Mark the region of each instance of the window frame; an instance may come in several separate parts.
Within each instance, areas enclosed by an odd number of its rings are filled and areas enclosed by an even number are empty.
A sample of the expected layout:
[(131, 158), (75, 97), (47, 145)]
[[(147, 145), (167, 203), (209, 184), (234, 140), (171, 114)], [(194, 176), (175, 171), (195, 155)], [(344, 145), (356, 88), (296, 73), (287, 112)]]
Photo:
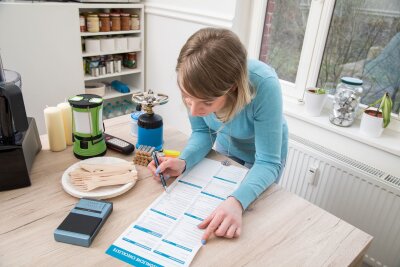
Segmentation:
[[(282, 90), (284, 95), (298, 99), (302, 99), (304, 94), (305, 88), (315, 86), (317, 81), (328, 33), (335, 2), (337, 0), (311, 0), (310, 8), (303, 42), (301, 52), (296, 78), (294, 83), (280, 79)], [(264, 26), (265, 12), (268, 2), (268, 0), (253, 1), (251, 28), (248, 50), (249, 56), (253, 58), (259, 58), (262, 38)]]
[[(302, 101), (306, 88), (316, 86), (326, 43), (332, 18), (336, 0), (310, 0), (310, 8), (303, 42), (301, 52), (295, 83), (280, 79), (283, 96)], [(250, 22), (250, 27), (248, 52), (249, 57), (259, 59), (262, 38), (264, 27), (265, 14), (268, 3), (268, 0), (253, 0), (252, 7), (252, 18)], [(389, 127), (391, 128), (395, 125), (400, 125), (400, 113), (398, 117), (393, 112), (391, 117), (392, 121)], [(364, 104), (360, 104), (361, 109), (368, 106)]]

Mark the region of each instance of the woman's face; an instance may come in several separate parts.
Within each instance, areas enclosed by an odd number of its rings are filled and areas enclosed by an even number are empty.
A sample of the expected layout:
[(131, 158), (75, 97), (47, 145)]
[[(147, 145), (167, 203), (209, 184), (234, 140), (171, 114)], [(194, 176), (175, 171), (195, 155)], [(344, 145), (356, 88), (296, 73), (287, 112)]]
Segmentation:
[(216, 98), (210, 101), (211, 100), (205, 100), (199, 99), (189, 95), (184, 91), (182, 90), (182, 94), (183, 98), (186, 103), (186, 104), (190, 110), (190, 114), (193, 116), (199, 116), (203, 117), (208, 115), (212, 113), (215, 113), (219, 111), (224, 107), (226, 100), (227, 96), (225, 95)]

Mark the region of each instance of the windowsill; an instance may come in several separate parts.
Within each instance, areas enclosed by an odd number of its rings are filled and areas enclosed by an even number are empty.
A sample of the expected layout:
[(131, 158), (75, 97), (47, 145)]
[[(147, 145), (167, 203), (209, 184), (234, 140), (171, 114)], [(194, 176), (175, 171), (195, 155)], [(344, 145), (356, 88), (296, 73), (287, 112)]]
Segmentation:
[[(328, 109), (323, 110), (321, 116), (317, 117), (312, 117), (308, 115), (305, 111), (304, 104), (298, 103), (297, 100), (291, 99), (290, 100), (287, 96), (284, 100), (284, 112), (286, 116), (290, 116), (316, 126), (343, 136), (344, 136), (353, 140), (384, 151), (388, 152), (397, 156), (400, 156), (400, 132), (387, 127), (379, 138), (373, 138), (365, 136), (361, 133), (359, 131), (360, 120), (356, 120), (356, 121), (352, 126), (348, 127), (340, 127), (332, 124), (329, 120), (329, 113)], [(290, 130), (290, 124), (289, 127)]]

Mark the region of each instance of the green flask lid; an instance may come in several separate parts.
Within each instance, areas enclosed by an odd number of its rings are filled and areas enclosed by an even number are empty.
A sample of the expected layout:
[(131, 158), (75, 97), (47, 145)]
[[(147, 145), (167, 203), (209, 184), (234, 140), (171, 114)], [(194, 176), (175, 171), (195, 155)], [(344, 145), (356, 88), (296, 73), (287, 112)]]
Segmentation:
[(79, 108), (92, 108), (97, 107), (102, 105), (103, 101), (102, 97), (97, 95), (91, 94), (79, 94), (81, 95), (74, 96), (68, 99), (68, 101), (72, 107)]

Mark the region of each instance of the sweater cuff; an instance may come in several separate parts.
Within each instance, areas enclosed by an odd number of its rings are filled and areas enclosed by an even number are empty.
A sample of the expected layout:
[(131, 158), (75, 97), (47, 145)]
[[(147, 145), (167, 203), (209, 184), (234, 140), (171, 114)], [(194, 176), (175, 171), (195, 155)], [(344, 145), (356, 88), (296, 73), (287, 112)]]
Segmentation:
[(185, 161), (185, 168), (182, 173), (184, 173), (184, 172), (189, 170), (193, 167), (190, 161), (189, 157), (186, 156), (186, 155), (182, 155), (178, 158)]
[(181, 174), (183, 174), (187, 169), (187, 161), (184, 159), (179, 158), (185, 162), (185, 166)]
[(257, 198), (257, 195), (253, 191), (250, 186), (242, 184), (231, 196), (235, 197), (241, 204), (243, 208), (243, 210), (246, 210), (251, 203)]

